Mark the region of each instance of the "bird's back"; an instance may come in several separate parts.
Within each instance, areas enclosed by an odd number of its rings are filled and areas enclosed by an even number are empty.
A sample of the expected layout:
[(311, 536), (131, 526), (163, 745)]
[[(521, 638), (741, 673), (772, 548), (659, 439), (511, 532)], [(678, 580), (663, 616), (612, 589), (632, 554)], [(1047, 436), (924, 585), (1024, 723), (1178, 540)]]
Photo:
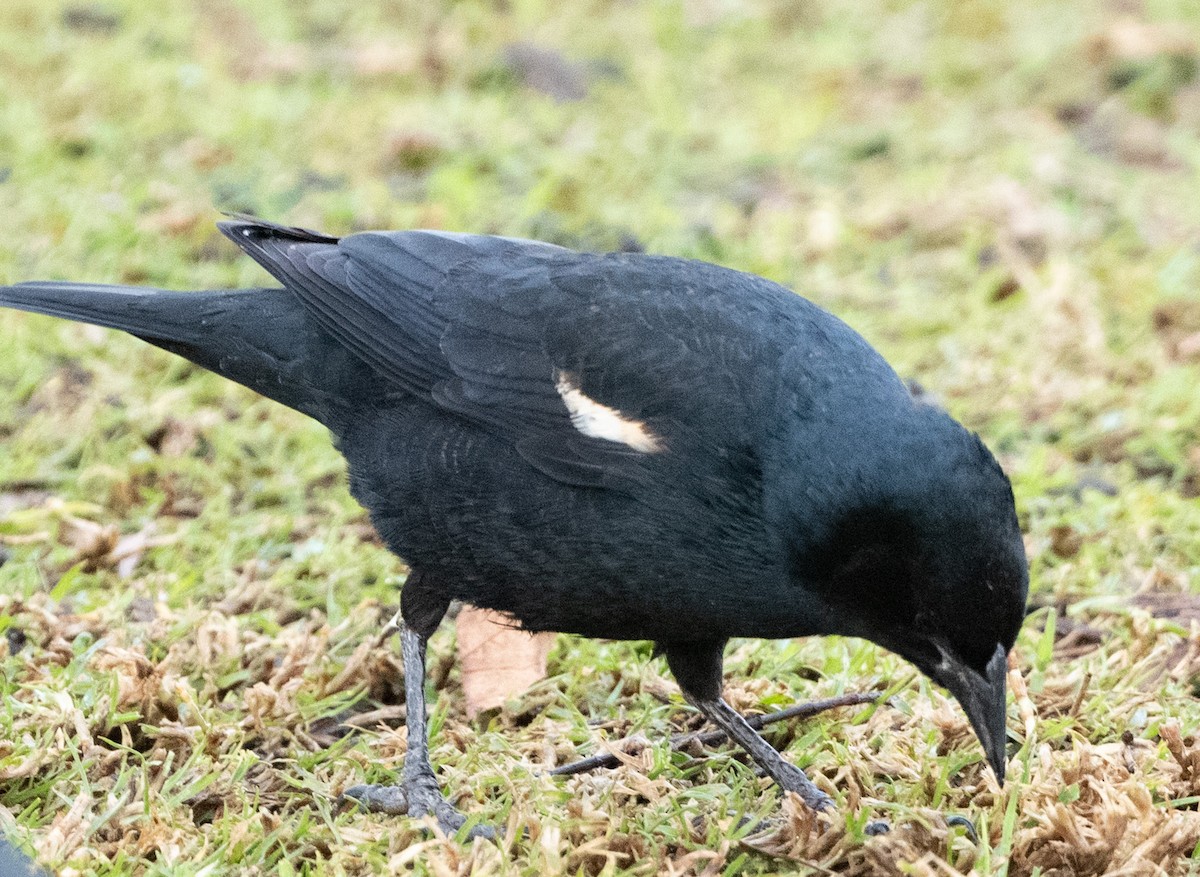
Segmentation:
[[(895, 408), (912, 405), (905, 389), (879, 356), (846, 325), (792, 293), (758, 278), (694, 261), (638, 255), (586, 255), (499, 239), (392, 233), (342, 243), (350, 257), (288, 255), (348, 284), (356, 272), (380, 278), (368, 301), (379, 312), (347, 345), (375, 363), (395, 337), (380, 338), (379, 325), (402, 320), (407, 343), (422, 347), (420, 369), (397, 357), (385, 365), (396, 391), (355, 413), (336, 429), (350, 466), (351, 486), (391, 548), (415, 566), (439, 574), (460, 599), (511, 613), (531, 629), (552, 629), (617, 638), (658, 639), (679, 634), (679, 614), (685, 612), (694, 636), (805, 634), (805, 606), (789, 593), (789, 612), (780, 612), (780, 597), (789, 588), (783, 555), (763, 513), (764, 467), (783, 431), (846, 429), (850, 398)], [(571, 404), (601, 408), (642, 431), (608, 433)], [(443, 271), (429, 271), (431, 245), (441, 252)]]

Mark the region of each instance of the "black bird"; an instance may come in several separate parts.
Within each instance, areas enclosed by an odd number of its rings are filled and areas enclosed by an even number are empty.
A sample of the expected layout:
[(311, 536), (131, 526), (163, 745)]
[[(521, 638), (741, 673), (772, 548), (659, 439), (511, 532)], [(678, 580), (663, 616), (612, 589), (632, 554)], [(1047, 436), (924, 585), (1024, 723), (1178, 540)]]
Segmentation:
[(400, 597), (410, 743), (399, 786), (355, 786), (346, 794), (374, 811), (435, 816), (447, 831), (461, 828), (465, 818), (443, 798), (428, 759), (423, 688), (425, 643), (454, 599), (506, 613), (527, 629), (656, 642), (689, 701), (744, 748), (777, 783), (822, 810), (832, 801), (766, 742), (722, 699), (722, 651), (730, 637), (864, 636), (908, 659), (960, 700), (1001, 783), (1005, 767), (1005, 662), (1022, 620), (1029, 577), (1009, 481), (981, 441), (937, 408), (918, 402), (877, 352), (843, 322), (792, 292), (761, 278), (696, 261), (637, 254), (583, 254), (539, 242), (430, 231), (357, 233), (341, 239), (242, 217), (220, 224), (222, 231), (277, 279), (283, 287), (195, 292), (53, 282), (0, 287), (0, 305), (121, 329), (302, 412), (327, 425), (348, 462), (350, 487), (390, 549), (411, 567)]

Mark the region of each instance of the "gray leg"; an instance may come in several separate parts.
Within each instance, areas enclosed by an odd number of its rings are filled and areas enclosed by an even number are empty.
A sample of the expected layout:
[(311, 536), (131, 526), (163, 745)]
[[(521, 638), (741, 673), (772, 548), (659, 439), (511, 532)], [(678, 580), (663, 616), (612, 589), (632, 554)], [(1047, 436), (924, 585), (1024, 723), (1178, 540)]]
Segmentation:
[(688, 697), (689, 701), (744, 749), (763, 770), (783, 789), (797, 793), (808, 806), (817, 811), (831, 809), (834, 803), (829, 796), (817, 788), (801, 769), (785, 760), (753, 727), (722, 698), (704, 700)]
[(686, 698), (712, 722), (722, 729), (730, 739), (738, 743), (769, 776), (783, 789), (797, 793), (808, 806), (817, 811), (829, 809), (833, 804), (832, 799), (816, 787), (801, 770), (788, 762), (722, 698), (722, 654), (725, 641), (659, 642), (658, 649), (666, 654), (668, 663)]
[[(426, 709), (424, 687), (426, 638), (406, 625), (400, 630), (405, 677), (407, 754), (404, 761), (400, 785), (357, 785), (342, 793), (369, 811), (417, 817), (433, 814), (444, 832), (454, 835), (467, 820), (441, 793), (429, 758)], [(470, 837), (494, 837), (494, 831), (490, 826), (476, 825), (470, 831)]]

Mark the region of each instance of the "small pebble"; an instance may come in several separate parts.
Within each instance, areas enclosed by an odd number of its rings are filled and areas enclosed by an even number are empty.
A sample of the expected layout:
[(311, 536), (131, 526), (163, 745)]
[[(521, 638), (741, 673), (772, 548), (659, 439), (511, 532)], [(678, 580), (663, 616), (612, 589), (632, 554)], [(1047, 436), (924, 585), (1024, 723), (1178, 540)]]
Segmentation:
[(885, 820), (875, 820), (868, 823), (864, 829), (864, 833), (868, 836), (880, 836), (889, 833), (891, 829), (890, 824)]
[(5, 632), (9, 650), (9, 655), (16, 655), (25, 647), (28, 641), (26, 634), (20, 628), (14, 627), (9, 627)]

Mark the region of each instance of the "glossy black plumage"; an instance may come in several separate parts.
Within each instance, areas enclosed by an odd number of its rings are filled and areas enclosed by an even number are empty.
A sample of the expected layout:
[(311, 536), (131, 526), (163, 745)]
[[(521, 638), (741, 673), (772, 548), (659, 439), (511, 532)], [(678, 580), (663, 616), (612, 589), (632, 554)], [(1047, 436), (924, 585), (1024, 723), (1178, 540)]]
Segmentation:
[(937, 409), (916, 402), (884, 360), (847, 325), (786, 289), (757, 277), (694, 261), (632, 254), (587, 255), (535, 242), (434, 232), (371, 232), (338, 239), (250, 220), (223, 223), (223, 231), (283, 284), (283, 289), (184, 293), (53, 283), (0, 288), (0, 304), (124, 329), (317, 418), (330, 428), (349, 464), (350, 485), (388, 546), (422, 574), (402, 596), (405, 619), (424, 637), (452, 598), (510, 613), (529, 629), (657, 641), (690, 698), (708, 705), (719, 699), (721, 647), (732, 636), (782, 637), (834, 633), (865, 636), (909, 658), (963, 701), (999, 776), (1003, 774), (1003, 663), (1023, 616), (1028, 575), (1008, 481), (979, 440)]

